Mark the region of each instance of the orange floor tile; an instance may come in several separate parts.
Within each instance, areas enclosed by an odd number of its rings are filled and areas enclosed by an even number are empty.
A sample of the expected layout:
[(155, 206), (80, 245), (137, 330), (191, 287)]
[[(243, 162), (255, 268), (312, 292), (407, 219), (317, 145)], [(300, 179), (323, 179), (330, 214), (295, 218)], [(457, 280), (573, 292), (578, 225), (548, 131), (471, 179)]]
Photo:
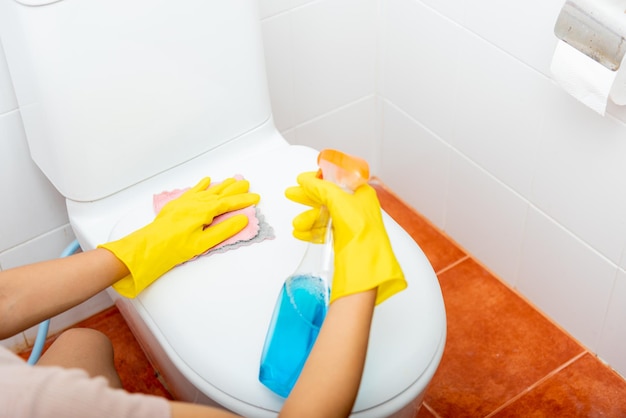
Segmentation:
[[(626, 381), (602, 363), (484, 268), (427, 221), (378, 183), (376, 187), (383, 207), (418, 243), (430, 261), (439, 279), (446, 307), (448, 326), (447, 343), (441, 363), (428, 389), (423, 406), (416, 418), (505, 417), (626, 417)], [(116, 363), (124, 385), (128, 390), (170, 397), (142, 352), (116, 307), (111, 308), (77, 325), (95, 328), (107, 334), (113, 340)]]

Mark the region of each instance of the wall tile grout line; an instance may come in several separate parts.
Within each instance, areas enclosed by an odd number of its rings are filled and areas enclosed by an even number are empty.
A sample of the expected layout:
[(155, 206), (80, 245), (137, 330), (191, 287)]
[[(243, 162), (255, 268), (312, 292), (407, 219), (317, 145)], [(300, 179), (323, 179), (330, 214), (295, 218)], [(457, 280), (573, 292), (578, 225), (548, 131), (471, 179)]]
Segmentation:
[(465, 261), (471, 258), (469, 255), (466, 255), (456, 261), (451, 263), (447, 266), (442, 268), (434, 274), (438, 276), (446, 272), (460, 264)]
[(423, 402), (422, 405), (422, 407), (426, 409), (434, 418), (442, 418), (436, 411), (425, 402)]

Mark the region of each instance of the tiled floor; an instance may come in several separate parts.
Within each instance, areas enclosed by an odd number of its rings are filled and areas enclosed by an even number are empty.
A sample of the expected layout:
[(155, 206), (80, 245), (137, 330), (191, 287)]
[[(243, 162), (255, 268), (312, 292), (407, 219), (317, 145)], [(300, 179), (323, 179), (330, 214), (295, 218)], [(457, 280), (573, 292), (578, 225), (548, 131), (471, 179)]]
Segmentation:
[[(440, 282), (446, 306), (448, 325), (447, 343), (440, 366), (427, 392), (424, 405), (415, 418), (439, 417), (626, 417), (626, 382), (543, 316), (415, 212), (382, 187), (377, 186), (382, 206), (419, 244), (432, 264)], [(169, 397), (115, 307), (78, 324), (99, 329), (112, 337), (116, 354), (116, 362), (125, 387), (129, 390)]]

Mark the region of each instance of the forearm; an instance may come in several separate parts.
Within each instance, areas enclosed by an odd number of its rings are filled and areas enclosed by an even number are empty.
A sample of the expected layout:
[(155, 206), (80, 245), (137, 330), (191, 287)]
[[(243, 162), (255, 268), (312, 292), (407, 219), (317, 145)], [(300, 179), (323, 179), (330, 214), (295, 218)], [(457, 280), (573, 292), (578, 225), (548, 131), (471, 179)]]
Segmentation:
[(331, 304), (317, 340), (311, 352), (297, 383), (285, 403), (280, 417), (347, 417), (350, 413), (357, 395), (365, 360), (376, 295), (376, 289), (339, 298)]
[(103, 248), (63, 258), (37, 263), (0, 272), (0, 339), (6, 338), (24, 330), (44, 320), (60, 313), (88, 299), (128, 274), (126, 267), (111, 253)]

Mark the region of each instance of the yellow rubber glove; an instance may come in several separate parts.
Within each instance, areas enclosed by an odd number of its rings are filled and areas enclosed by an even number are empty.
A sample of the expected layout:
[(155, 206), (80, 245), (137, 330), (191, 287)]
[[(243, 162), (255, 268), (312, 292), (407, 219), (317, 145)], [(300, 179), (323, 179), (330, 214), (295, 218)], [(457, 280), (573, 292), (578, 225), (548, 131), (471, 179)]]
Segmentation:
[(208, 226), (216, 216), (256, 204), (260, 199), (259, 194), (249, 193), (249, 182), (245, 180), (228, 179), (218, 185), (208, 188), (212, 179), (207, 177), (178, 198), (166, 204), (151, 223), (119, 240), (98, 246), (110, 251), (127, 266), (131, 274), (114, 284), (113, 288), (123, 296), (133, 298), (159, 277), (177, 265), (189, 260), (237, 233), (247, 226), (248, 218), (244, 215), (236, 215), (214, 226)]
[(299, 186), (288, 188), (285, 193), (290, 200), (313, 207), (293, 218), (294, 237), (310, 242), (323, 234), (324, 222), (318, 222), (326, 207), (332, 220), (334, 258), (334, 272), (330, 299), (331, 303), (342, 296), (377, 288), (376, 305), (408, 287), (404, 275), (394, 254), (383, 222), (381, 208), (374, 189), (367, 185), (360, 186), (353, 194), (345, 191), (333, 183), (317, 178), (315, 172), (301, 173), (297, 179)]

